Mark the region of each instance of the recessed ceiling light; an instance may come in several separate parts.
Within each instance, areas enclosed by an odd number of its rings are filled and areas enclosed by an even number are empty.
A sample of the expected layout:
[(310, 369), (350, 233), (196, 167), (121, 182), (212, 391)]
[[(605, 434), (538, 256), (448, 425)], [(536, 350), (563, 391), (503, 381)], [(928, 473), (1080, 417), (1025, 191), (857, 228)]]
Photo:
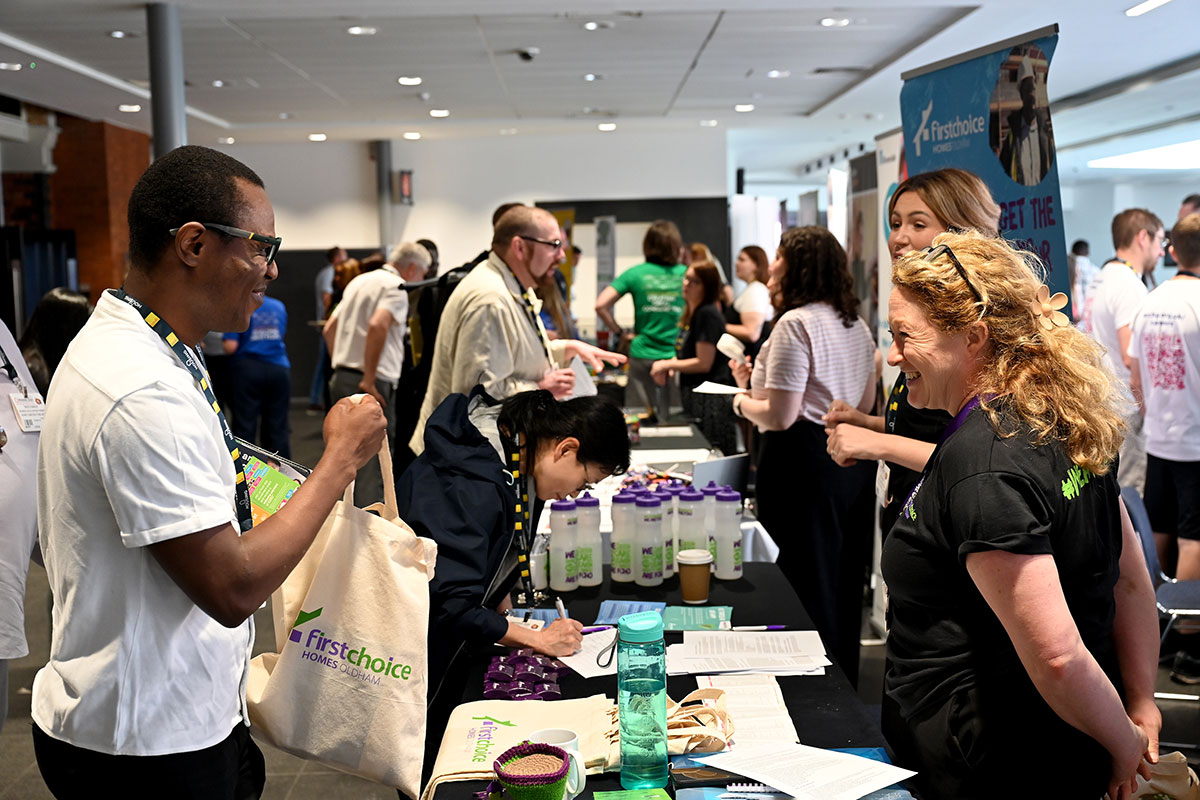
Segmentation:
[(703, 127), (715, 127), (719, 125), (718, 120), (712, 119), (707, 119), (703, 120), (700, 120), (699, 124)]
[(590, 31), (594, 31), (598, 30), (600, 26), (598, 22), (592, 21), (588, 21), (583, 24), (583, 29)]
[(235, 143), (235, 137), (222, 137), (218, 139), (218, 143), (227, 145)]
[(138, 104), (118, 104), (118, 110), (122, 112), (131, 113), (141, 112), (141, 106)]
[(377, 34), (377, 28), (370, 26), (360, 26), (359, 25), (347, 27), (347, 33), (351, 35), (360, 36), (371, 36)]
[(1145, 2), (1140, 3), (1126, 10), (1125, 15), (1129, 17), (1136, 17), (1149, 12), (1171, 1), (1169, 0), (1145, 0)]
[(614, 131), (617, 127), (615, 123), (601, 123), (597, 125), (597, 130), (604, 132), (609, 132)]
[(408, 86), (417, 86), (422, 84), (423, 80), (420, 76), (401, 76), (397, 78), (399, 85)]
[(327, 135), (323, 133), (313, 133), (308, 135), (309, 141), (316, 142), (323, 142), (327, 140)]
[(824, 27), (844, 27), (850, 25), (850, 19), (846, 18), (826, 17), (820, 20), (820, 25)]
[(735, 112), (744, 113), (751, 112), (755, 110), (754, 104), (750, 104), (736, 104), (734, 107)]
[(413, 131), (403, 132), (403, 138), (407, 140), (413, 141), (421, 139), (421, 133)]
[(278, 116), (280, 120), (286, 120), (291, 119), (293, 115), (288, 112), (281, 112)]
[(108, 35), (114, 39), (135, 38), (138, 34), (130, 31), (120, 30), (109, 30)]
[(582, 77), (586, 81), (591, 82), (605, 79), (605, 75), (598, 73), (587, 73)]
[(773, 79), (787, 78), (791, 74), (789, 70), (783, 70), (773, 69), (766, 72), (766, 77)]
[(430, 116), (436, 118), (444, 118), (450, 116), (450, 111), (447, 109), (432, 109), (428, 112)]
[(0, 71), (20, 71), (23, 65), (21, 63), (9, 62), (0, 62)]
[(506, 128), (498, 130), (500, 135), (514, 135), (519, 131), (515, 128)]
[(217, 88), (222, 88), (228, 85), (226, 81), (218, 79), (211, 82), (212, 87)]

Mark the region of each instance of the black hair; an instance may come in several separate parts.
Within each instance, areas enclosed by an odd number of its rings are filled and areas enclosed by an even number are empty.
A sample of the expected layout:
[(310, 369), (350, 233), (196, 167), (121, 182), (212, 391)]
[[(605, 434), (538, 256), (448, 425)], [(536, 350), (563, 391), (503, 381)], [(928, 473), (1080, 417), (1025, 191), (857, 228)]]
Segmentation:
[(1087, 255), (1090, 251), (1090, 246), (1088, 241), (1080, 239), (1075, 241), (1072, 245), (1071, 252), (1074, 255)]
[(851, 328), (856, 318), (860, 302), (854, 291), (853, 278), (849, 271), (845, 251), (829, 229), (816, 226), (807, 226), (785, 230), (779, 246), (779, 252), (784, 258), (786, 269), (781, 281), (777, 310), (778, 314), (811, 303), (826, 302), (839, 314), (845, 327)]
[(68, 346), (89, 318), (92, 308), (87, 295), (62, 287), (56, 287), (45, 294), (37, 304), (17, 345), (40, 393), (45, 396), (51, 379), (65, 353)]
[(129, 258), (131, 266), (144, 272), (152, 270), (171, 240), (168, 231), (190, 222), (209, 222), (238, 227), (245, 201), (235, 181), (239, 178), (262, 188), (263, 181), (254, 171), (234, 158), (213, 149), (186, 144), (157, 159), (143, 174), (133, 189), (128, 206), (128, 222), (130, 235)]
[(436, 273), (439, 262), (439, 254), (437, 246), (432, 240), (426, 239), (418, 239), (416, 243), (424, 246), (431, 256), (431, 262), (428, 268), (430, 274)]
[(577, 459), (580, 463), (599, 465), (607, 474), (617, 474), (627, 471), (630, 463), (630, 444), (624, 414), (612, 402), (598, 396), (580, 397), (559, 402), (546, 389), (519, 393), (503, 401), (497, 425), (509, 434), (522, 433), (528, 454), (535, 454), (541, 442), (552, 443), (568, 437), (575, 437), (580, 443)]

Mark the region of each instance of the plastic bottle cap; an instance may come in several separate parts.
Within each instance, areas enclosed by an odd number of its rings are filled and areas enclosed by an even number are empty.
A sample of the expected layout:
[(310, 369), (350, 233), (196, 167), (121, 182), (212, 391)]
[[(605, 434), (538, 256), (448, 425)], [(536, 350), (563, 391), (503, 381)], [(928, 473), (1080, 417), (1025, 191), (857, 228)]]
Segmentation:
[(619, 637), (621, 641), (633, 643), (650, 643), (663, 640), (663, 621), (661, 613), (657, 611), (646, 611), (622, 616), (618, 621)]
[(678, 485), (659, 484), (658, 492), (669, 496), (676, 496), (683, 492), (684, 488)]
[(701, 489), (701, 492), (706, 496), (714, 496), (722, 489), (716, 485), (715, 482), (710, 480), (708, 484)]
[(567, 499), (566, 500), (554, 501), (551, 505), (551, 511), (571, 511), (576, 509), (576, 504), (573, 500)]
[(733, 490), (727, 487), (716, 494), (716, 498), (718, 501), (727, 502), (741, 502), (741, 496), (739, 492)]
[(613, 496), (612, 501), (615, 504), (630, 504), (635, 503), (637, 499), (637, 495), (624, 491), (623, 491)]
[(702, 501), (705, 495), (699, 490), (692, 488), (684, 488), (679, 494), (679, 499), (682, 501), (695, 502)]
[(627, 492), (637, 495), (643, 494), (649, 492), (648, 488), (643, 485), (636, 485), (626, 489)]
[(574, 500), (575, 505), (580, 508), (585, 507), (597, 507), (601, 504), (598, 498), (591, 496), (589, 492), (586, 491)]
[(661, 507), (661, 499), (648, 493), (637, 497), (636, 501), (637, 507)]

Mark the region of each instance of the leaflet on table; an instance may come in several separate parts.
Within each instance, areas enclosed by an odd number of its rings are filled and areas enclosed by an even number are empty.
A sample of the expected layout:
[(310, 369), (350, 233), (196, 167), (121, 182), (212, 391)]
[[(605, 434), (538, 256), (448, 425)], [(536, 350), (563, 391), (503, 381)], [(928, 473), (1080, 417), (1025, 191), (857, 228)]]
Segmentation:
[(669, 645), (667, 649), (667, 670), (669, 675), (747, 672), (757, 672), (777, 674), (823, 674), (823, 667), (831, 665), (816, 631), (761, 632), (689, 631), (684, 634), (684, 643)]
[(732, 606), (668, 606), (663, 612), (664, 631), (714, 631), (727, 629), (730, 625)]
[(237, 439), (238, 449), (246, 484), (249, 489), (253, 522), (256, 526), (282, 508), (311, 472), (308, 468), (267, 452), (243, 440)]
[[(541, 609), (514, 608), (507, 613), (518, 621), (531, 620), (537, 620), (547, 625), (559, 618), (558, 610), (551, 608)], [(568, 609), (567, 617), (570, 617)]]
[(599, 625), (604, 624), (615, 625), (621, 616), (629, 614), (653, 610), (663, 612), (666, 608), (666, 602), (645, 602), (614, 600), (603, 600), (594, 624)]
[(584, 678), (590, 678), (617, 674), (617, 660), (614, 653), (604, 653), (600, 660), (610, 659), (607, 667), (600, 667), (597, 660), (601, 653), (613, 646), (617, 633), (616, 628), (583, 635), (581, 650), (570, 656), (565, 656), (558, 659)]
[(798, 736), (775, 675), (771, 674), (752, 674), (736, 675), (725, 674), (696, 676), (698, 688), (718, 688), (723, 690), (726, 709), (735, 722), (735, 732), (732, 746), (760, 743), (799, 742)]
[(697, 760), (726, 771), (735, 772), (775, 788), (799, 800), (857, 800), (873, 792), (912, 777), (915, 772), (851, 754), (818, 749), (799, 744), (768, 745), (736, 747), (728, 751), (707, 756), (696, 756)]

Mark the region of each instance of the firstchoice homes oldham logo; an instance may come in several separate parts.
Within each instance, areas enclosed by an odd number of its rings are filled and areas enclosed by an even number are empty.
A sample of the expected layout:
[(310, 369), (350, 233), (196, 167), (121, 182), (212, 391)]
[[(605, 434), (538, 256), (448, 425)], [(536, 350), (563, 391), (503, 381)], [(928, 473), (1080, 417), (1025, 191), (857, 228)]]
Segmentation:
[(468, 741), (472, 743), (472, 763), (488, 763), (491, 759), (490, 753), (495, 744), (494, 736), (498, 727), (517, 727), (513, 722), (499, 720), (489, 716), (481, 716), (470, 718), (483, 723), (476, 727), (468, 730)]
[(412, 672), (412, 666), (395, 661), (394, 656), (387, 656), (386, 661), (382, 655), (370, 653), (367, 647), (340, 640), (315, 627), (304, 633), (298, 627), (319, 617), (323, 611), (322, 607), (312, 612), (300, 611), (289, 637), (290, 641), (302, 646), (301, 658), (341, 672), (353, 678), (378, 685), (383, 677), (408, 681)]

